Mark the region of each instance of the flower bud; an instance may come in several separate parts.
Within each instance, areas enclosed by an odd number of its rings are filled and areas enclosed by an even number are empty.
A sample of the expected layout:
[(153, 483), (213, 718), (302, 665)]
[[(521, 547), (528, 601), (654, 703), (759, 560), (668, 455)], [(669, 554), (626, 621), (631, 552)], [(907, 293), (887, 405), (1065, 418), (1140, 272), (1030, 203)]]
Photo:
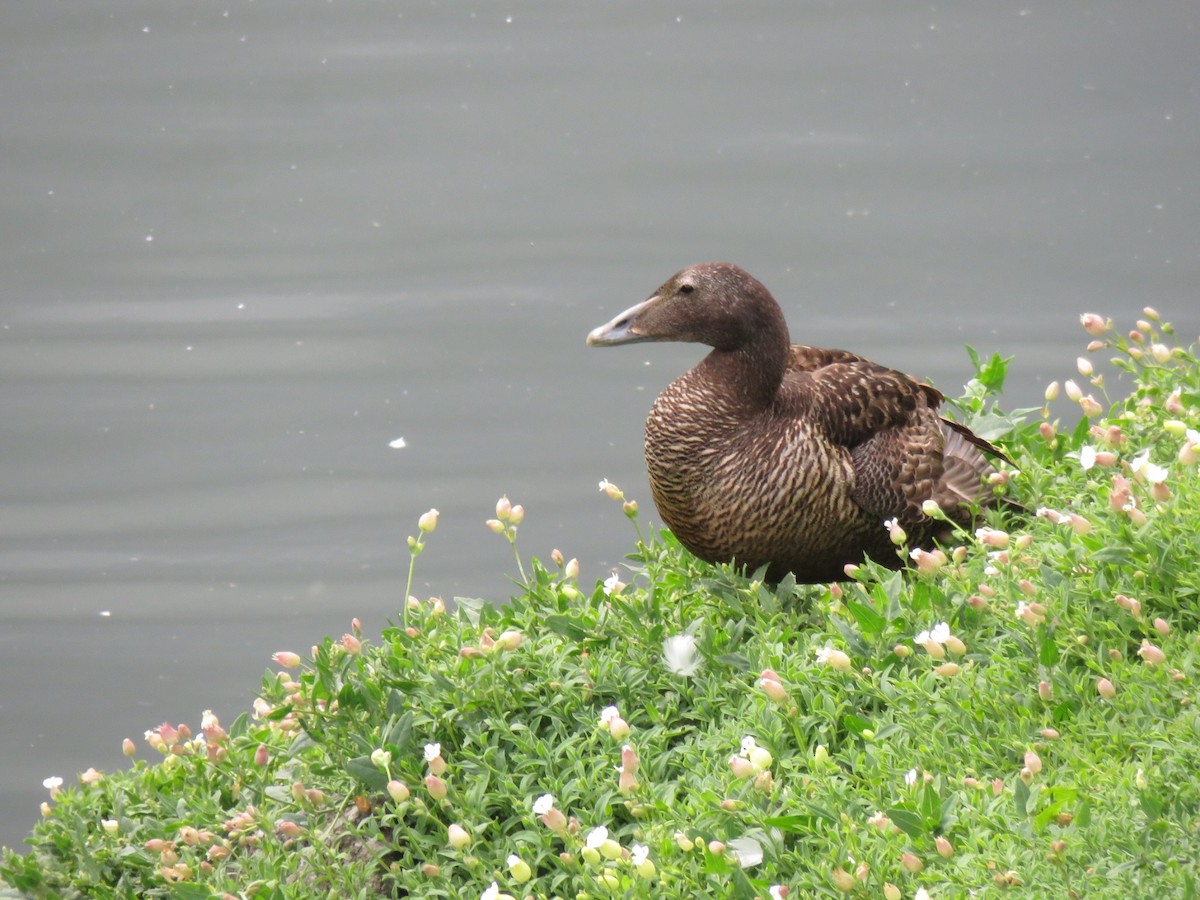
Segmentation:
[(1085, 331), (1092, 336), (1098, 336), (1103, 335), (1108, 328), (1108, 324), (1106, 320), (1098, 314), (1092, 313), (1085, 313), (1080, 316), (1080, 322)]
[(905, 870), (912, 874), (916, 874), (923, 870), (924, 864), (922, 860), (910, 851), (905, 851), (901, 856), (901, 863)]
[(1165, 661), (1165, 654), (1160, 648), (1152, 644), (1148, 640), (1143, 639), (1142, 644), (1137, 653), (1147, 665), (1152, 666), (1159, 665)]
[(501, 633), (495, 640), (495, 647), (500, 650), (507, 651), (511, 651), (517, 649), (521, 644), (523, 640), (523, 634), (519, 631), (512, 628)]
[(122, 752), (127, 757), (132, 757), (136, 752), (136, 745), (132, 739), (125, 738), (122, 743)]
[(437, 509), (431, 509), (419, 517), (418, 526), (421, 532), (426, 533), (430, 533), (435, 530), (438, 522), (439, 513)]
[(497, 502), (495, 510), (496, 518), (502, 522), (507, 521), (511, 515), (512, 505), (506, 496), (502, 496)]
[(376, 768), (386, 771), (390, 765), (392, 757), (390, 752), (382, 748), (376, 748), (370, 755), (370, 760)]
[(839, 867), (834, 869), (831, 875), (831, 879), (836, 889), (843, 893), (848, 893), (854, 890), (857, 881), (853, 874), (849, 873), (844, 869)]
[(735, 777), (740, 778), (747, 778), (753, 775), (755, 771), (753, 764), (746, 758), (739, 755), (729, 757), (728, 763)]
[(451, 846), (458, 850), (462, 850), (469, 846), (472, 840), (471, 836), (467, 830), (457, 823), (452, 823), (448, 828), (448, 841)]
[(937, 853), (945, 859), (950, 859), (954, 854), (954, 849), (951, 843), (946, 837), (940, 835), (935, 838), (935, 845)]
[(1081, 376), (1090, 378), (1094, 373), (1094, 368), (1091, 362), (1084, 357), (1078, 357), (1076, 361), (1076, 366), (1077, 370)]
[(289, 651), (279, 651), (274, 653), (272, 658), (275, 663), (289, 669), (297, 667), (301, 664), (301, 657), (296, 653)]
[(437, 775), (430, 774), (425, 777), (424, 781), (426, 789), (432, 799), (437, 800), (442, 800), (447, 796), (448, 790), (447, 784)]
[(1039, 773), (1042, 768), (1042, 763), (1039, 757), (1035, 751), (1031, 749), (1026, 749), (1024, 756), (1024, 761), (1025, 767), (1029, 769), (1033, 774)]
[(940, 676), (947, 677), (951, 677), (957, 674), (961, 671), (961, 667), (957, 663), (951, 662), (947, 662), (934, 667), (933, 671)]
[(674, 834), (674, 839), (678, 847), (685, 853), (691, 852), (695, 846), (695, 842), (683, 832), (677, 830)]
[(407, 786), (399, 780), (394, 779), (389, 781), (386, 787), (388, 793), (395, 802), (400, 803), (406, 801), (410, 796), (410, 792)]
[(1078, 402), (1082, 399), (1083, 395), (1082, 391), (1078, 385), (1072, 380), (1067, 380), (1064, 385), (1064, 389), (1067, 396), (1072, 402)]
[(1044, 398), (1047, 403), (1052, 402), (1058, 398), (1060, 390), (1060, 386), (1058, 381), (1052, 381), (1046, 386), (1044, 393)]
[(1116, 694), (1116, 689), (1112, 682), (1107, 678), (1102, 678), (1098, 680), (1096, 687), (1098, 693), (1102, 698), (1110, 700), (1114, 698)]
[(1040, 699), (1044, 702), (1049, 702), (1052, 697), (1052, 688), (1049, 682), (1043, 680), (1038, 683), (1037, 692)]
[(886, 882), (883, 886), (883, 892), (885, 900), (901, 900), (902, 896), (902, 893), (899, 887), (890, 882)]
[(511, 854), (507, 859), (507, 865), (510, 873), (515, 881), (522, 884), (528, 881), (532, 876), (531, 867), (516, 854)]

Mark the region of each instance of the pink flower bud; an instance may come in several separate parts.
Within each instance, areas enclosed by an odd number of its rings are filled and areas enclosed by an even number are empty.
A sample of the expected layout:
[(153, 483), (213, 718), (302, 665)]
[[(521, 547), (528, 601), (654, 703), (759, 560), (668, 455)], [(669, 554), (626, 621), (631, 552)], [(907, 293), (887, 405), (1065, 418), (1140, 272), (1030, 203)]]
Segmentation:
[(503, 534), (505, 531), (505, 525), (503, 521), (496, 519), (488, 519), (485, 524), (492, 531), (497, 534)]
[(521, 644), (523, 640), (523, 634), (519, 631), (514, 629), (510, 629), (503, 632), (496, 638), (495, 643), (496, 648), (503, 651), (511, 651), (517, 649)]
[(523, 506), (516, 504), (511, 507), (509, 518), (509, 523), (512, 525), (518, 525), (523, 519), (525, 512)]
[(1045, 442), (1049, 444), (1054, 442), (1057, 436), (1054, 426), (1047, 422), (1041, 422), (1039, 425), (1039, 433)]
[(1078, 385), (1072, 380), (1066, 380), (1064, 387), (1066, 395), (1071, 401), (1078, 402), (1082, 399), (1083, 395), (1082, 391)]
[(954, 849), (950, 841), (942, 835), (935, 837), (935, 846), (938, 854), (946, 859), (950, 859), (954, 854)]
[(132, 757), (136, 752), (136, 746), (133, 740), (125, 738), (122, 743), (122, 751), (125, 756)]
[(983, 527), (975, 531), (976, 538), (981, 544), (997, 549), (1005, 549), (1009, 546), (1010, 540), (1008, 533), (988, 527)]
[(346, 652), (352, 655), (359, 653), (362, 647), (361, 641), (357, 637), (349, 633), (345, 633), (341, 639), (341, 643)]
[(1165, 654), (1160, 648), (1152, 644), (1147, 640), (1143, 639), (1142, 644), (1137, 653), (1147, 665), (1154, 666), (1161, 664), (1165, 661)]
[(1044, 702), (1049, 702), (1052, 697), (1052, 688), (1049, 682), (1043, 680), (1038, 683), (1037, 691), (1040, 699)]
[(284, 837), (293, 839), (300, 836), (304, 831), (299, 824), (290, 820), (281, 820), (276, 827), (277, 833)]
[(1036, 752), (1031, 749), (1025, 750), (1024, 759), (1025, 766), (1034, 774), (1040, 773), (1042, 766), (1042, 762)]
[(1094, 418), (1102, 414), (1103, 410), (1102, 405), (1090, 394), (1078, 401), (1085, 418)]
[(1094, 368), (1091, 362), (1084, 357), (1078, 357), (1076, 361), (1076, 366), (1077, 370), (1081, 376), (1090, 378), (1094, 373)]
[(274, 654), (272, 658), (275, 663), (289, 669), (297, 667), (301, 664), (301, 657), (296, 653), (289, 651), (279, 651)]
[(835, 887), (839, 892), (846, 893), (853, 891), (857, 883), (855, 876), (839, 866), (831, 874), (831, 879)]
[(442, 800), (447, 796), (448, 790), (447, 784), (441, 778), (436, 775), (430, 774), (425, 777), (424, 781), (426, 789), (431, 797), (435, 800)]
[(960, 672), (961, 668), (957, 663), (951, 662), (946, 662), (934, 667), (933, 670), (937, 675), (945, 677), (952, 677)]
[(758, 683), (766, 695), (772, 700), (778, 702), (782, 702), (788, 700), (788, 693), (779, 680), (764, 677), (760, 678)]
[(512, 509), (512, 505), (506, 496), (502, 496), (497, 502), (495, 509), (496, 518), (503, 522), (509, 519)]
[(1096, 688), (1098, 693), (1102, 698), (1110, 700), (1114, 698), (1116, 694), (1116, 689), (1112, 682), (1107, 678), (1100, 678), (1097, 683)]
[(267, 765), (269, 758), (268, 748), (264, 744), (259, 744), (256, 749), (254, 756), (254, 765), (261, 767)]
[(1160, 617), (1154, 619), (1153, 624), (1154, 629), (1161, 635), (1166, 636), (1170, 631), (1170, 626), (1165, 619)]
[(1103, 335), (1108, 329), (1108, 324), (1104, 318), (1097, 314), (1093, 313), (1085, 313), (1080, 316), (1080, 322), (1085, 331), (1089, 334), (1097, 337)]
[(750, 760), (739, 755), (729, 757), (728, 762), (735, 777), (740, 778), (747, 778), (756, 773), (753, 765)]
[(918, 873), (923, 870), (924, 864), (922, 860), (910, 851), (905, 851), (901, 856), (901, 864), (909, 873), (914, 874)]

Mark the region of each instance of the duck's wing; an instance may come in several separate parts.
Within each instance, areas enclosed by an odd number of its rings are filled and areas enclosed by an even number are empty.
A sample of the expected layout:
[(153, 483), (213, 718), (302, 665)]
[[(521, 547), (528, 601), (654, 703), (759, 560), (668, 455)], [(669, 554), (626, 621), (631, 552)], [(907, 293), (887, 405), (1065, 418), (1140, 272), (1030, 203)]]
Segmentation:
[(905, 374), (846, 351), (793, 345), (783, 388), (790, 402), (798, 403), (803, 409), (803, 414), (820, 423), (831, 439), (842, 446), (852, 448), (887, 430), (913, 425), (920, 417), (917, 410), (936, 410), (944, 398), (936, 389)]
[(855, 473), (854, 498), (865, 511), (882, 519), (896, 517), (910, 525), (927, 520), (920, 508), (924, 500), (935, 499), (953, 517), (955, 508), (982, 499), (981, 479), (992, 469), (983, 452), (1003, 457), (1000, 451), (962, 425), (943, 419), (936, 413), (944, 396), (931, 386), (909, 376), (846, 351), (794, 346), (784, 389), (801, 414), (820, 425), (831, 441), (843, 447), (852, 459)]

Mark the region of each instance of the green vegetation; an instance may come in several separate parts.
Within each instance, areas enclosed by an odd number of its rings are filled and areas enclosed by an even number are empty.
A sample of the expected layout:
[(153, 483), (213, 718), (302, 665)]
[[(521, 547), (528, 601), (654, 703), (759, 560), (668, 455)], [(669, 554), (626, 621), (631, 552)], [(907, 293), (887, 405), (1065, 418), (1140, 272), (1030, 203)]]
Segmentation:
[[(638, 541), (628, 570), (588, 591), (556, 550), (549, 565), (517, 558), (521, 591), (504, 607), (412, 599), (376, 640), (354, 633), (321, 642), (310, 661), (279, 653), (254, 711), (223, 726), (210, 714), (197, 730), (163, 725), (146, 735), (162, 759), (113, 773), (88, 772), (52, 790), (26, 856), (5, 853), (0, 874), (13, 889), (34, 897), (563, 897), (730, 897), (1195, 896), (1200, 875), (1200, 719), (1196, 706), (1200, 627), (1200, 363), (1195, 350), (1170, 346), (1171, 330), (1149, 309), (1128, 338), (1097, 317), (1083, 317), (1095, 357), (1111, 356), (1129, 395), (1112, 404), (1087, 358), (1064, 389), (1084, 414), (1077, 427), (1061, 431), (1046, 410), (1005, 415), (992, 404), (1005, 376), (1003, 360), (981, 359), (958, 414), (985, 436), (1000, 441), (1019, 465), (996, 476), (994, 489), (1027, 509), (989, 514), (989, 525), (897, 573), (868, 563), (838, 586), (772, 585), (694, 560), (666, 534)], [(491, 528), (514, 544), (523, 511), (502, 500)], [(414, 563), (438, 523), (432, 510), (409, 545)], [(637, 507), (602, 482), (636, 526)]]

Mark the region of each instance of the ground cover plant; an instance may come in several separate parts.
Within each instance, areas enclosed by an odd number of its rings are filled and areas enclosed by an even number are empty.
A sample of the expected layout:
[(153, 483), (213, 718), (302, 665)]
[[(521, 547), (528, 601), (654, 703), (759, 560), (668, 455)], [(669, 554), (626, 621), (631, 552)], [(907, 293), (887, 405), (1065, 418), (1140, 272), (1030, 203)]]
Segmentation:
[[(524, 510), (503, 498), (488, 526), (513, 546), (519, 588), (507, 604), (410, 598), (380, 635), (368, 637), (356, 623), (341, 639), (326, 638), (307, 656), (277, 652), (254, 709), (226, 723), (208, 711), (194, 726), (164, 724), (145, 733), (154, 758), (121, 771), (53, 778), (27, 855), (6, 852), (0, 870), (10, 893), (34, 897), (394, 897), (499, 898), (722, 897), (1195, 896), (1200, 872), (1200, 722), (1195, 700), (1200, 668), (1200, 360), (1148, 309), (1127, 335), (1096, 315), (1081, 320), (1092, 341), (1063, 387), (1066, 428), (1052, 415), (1059, 386), (1049, 386), (1047, 409), (1004, 413), (994, 405), (1006, 363), (972, 354), (978, 372), (956, 410), (979, 434), (1002, 443), (1016, 462), (993, 477), (995, 491), (1024, 508), (991, 513), (987, 524), (936, 551), (909, 553), (898, 528), (892, 536), (912, 566), (898, 573), (870, 563), (852, 569), (853, 581), (827, 586), (768, 585), (748, 574), (699, 563), (665, 534), (644, 535), (635, 503), (605, 481), (601, 501), (622, 503), (637, 535), (629, 565), (593, 588), (578, 583), (576, 563), (556, 551), (544, 562), (523, 559), (516, 541)], [(430, 510), (408, 543), (414, 566), (438, 522)], [(1105, 379), (1122, 378), (1121, 399), (1109, 402)]]

